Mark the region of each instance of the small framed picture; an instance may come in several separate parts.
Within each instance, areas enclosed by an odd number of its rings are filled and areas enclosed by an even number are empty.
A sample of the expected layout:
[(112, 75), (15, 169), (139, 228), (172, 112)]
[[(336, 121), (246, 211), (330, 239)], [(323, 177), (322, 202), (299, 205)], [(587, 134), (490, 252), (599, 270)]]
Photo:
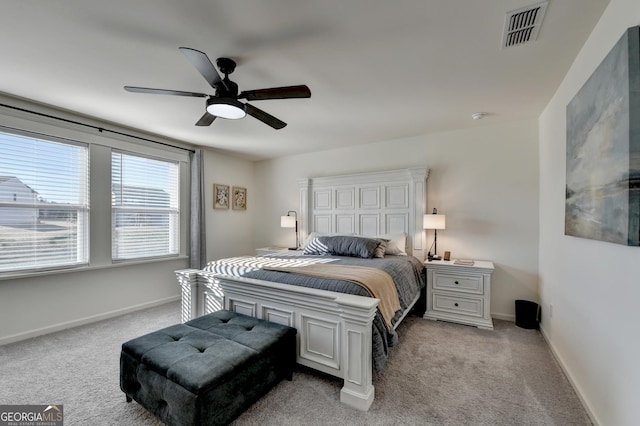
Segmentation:
[(237, 210), (246, 210), (247, 202), (247, 192), (246, 188), (233, 186), (232, 191), (232, 209)]
[(213, 188), (214, 202), (214, 206), (213, 204), (214, 209), (229, 209), (229, 201), (230, 197), (229, 190), (229, 185), (215, 184), (214, 182)]

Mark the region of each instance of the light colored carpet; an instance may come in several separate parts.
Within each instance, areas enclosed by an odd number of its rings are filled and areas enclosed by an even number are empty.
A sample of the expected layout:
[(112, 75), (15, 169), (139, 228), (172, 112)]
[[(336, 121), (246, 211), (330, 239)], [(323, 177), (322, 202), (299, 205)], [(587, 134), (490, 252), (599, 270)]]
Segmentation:
[[(416, 316), (408, 316), (399, 328), (400, 344), (393, 349), (385, 371), (374, 379), (376, 398), (369, 412), (358, 412), (339, 403), (340, 380), (299, 367), (292, 381), (283, 381), (235, 421), (234, 425), (508, 425), (591, 425), (588, 416), (538, 331), (521, 329), (509, 322), (494, 320), (496, 331), (487, 331), (461, 325), (428, 321)], [(158, 421), (135, 402), (128, 404), (119, 388), (119, 364), (120, 346), (124, 341), (175, 323), (179, 322), (179, 303), (173, 303), (85, 326), (0, 347), (0, 404), (64, 404), (65, 425), (161, 425)]]

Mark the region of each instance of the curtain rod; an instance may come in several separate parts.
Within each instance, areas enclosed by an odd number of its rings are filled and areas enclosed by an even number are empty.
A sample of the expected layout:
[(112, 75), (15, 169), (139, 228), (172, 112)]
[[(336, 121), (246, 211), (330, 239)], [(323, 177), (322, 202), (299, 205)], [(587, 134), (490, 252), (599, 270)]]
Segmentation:
[(113, 130), (76, 121), (43, 113), (22, 108), (1, 103), (0, 106), (11, 109), (32, 114), (65, 122), (98, 130), (100, 133), (107, 132), (140, 140), (162, 145), (195, 153), (195, 151), (191, 149), (178, 146), (130, 134)]

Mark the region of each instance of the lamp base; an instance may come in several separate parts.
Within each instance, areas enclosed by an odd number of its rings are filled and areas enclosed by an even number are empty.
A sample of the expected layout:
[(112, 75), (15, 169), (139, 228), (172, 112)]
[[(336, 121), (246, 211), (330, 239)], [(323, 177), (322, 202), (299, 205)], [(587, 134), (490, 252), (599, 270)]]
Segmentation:
[(438, 255), (432, 255), (429, 253), (428, 252), (427, 259), (428, 261), (439, 260), (443, 259)]

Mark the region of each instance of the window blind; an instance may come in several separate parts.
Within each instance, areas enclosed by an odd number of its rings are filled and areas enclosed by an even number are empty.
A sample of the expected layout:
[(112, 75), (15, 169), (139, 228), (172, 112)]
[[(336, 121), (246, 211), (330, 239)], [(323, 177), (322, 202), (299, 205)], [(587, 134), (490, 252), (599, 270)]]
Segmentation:
[(149, 158), (122, 152), (112, 151), (112, 259), (122, 260), (175, 255), (179, 254), (179, 166), (177, 162)]
[(12, 271), (46, 269), (88, 263), (89, 178), (88, 147), (83, 144), (47, 138), (29, 133), (0, 131), (0, 273)]

